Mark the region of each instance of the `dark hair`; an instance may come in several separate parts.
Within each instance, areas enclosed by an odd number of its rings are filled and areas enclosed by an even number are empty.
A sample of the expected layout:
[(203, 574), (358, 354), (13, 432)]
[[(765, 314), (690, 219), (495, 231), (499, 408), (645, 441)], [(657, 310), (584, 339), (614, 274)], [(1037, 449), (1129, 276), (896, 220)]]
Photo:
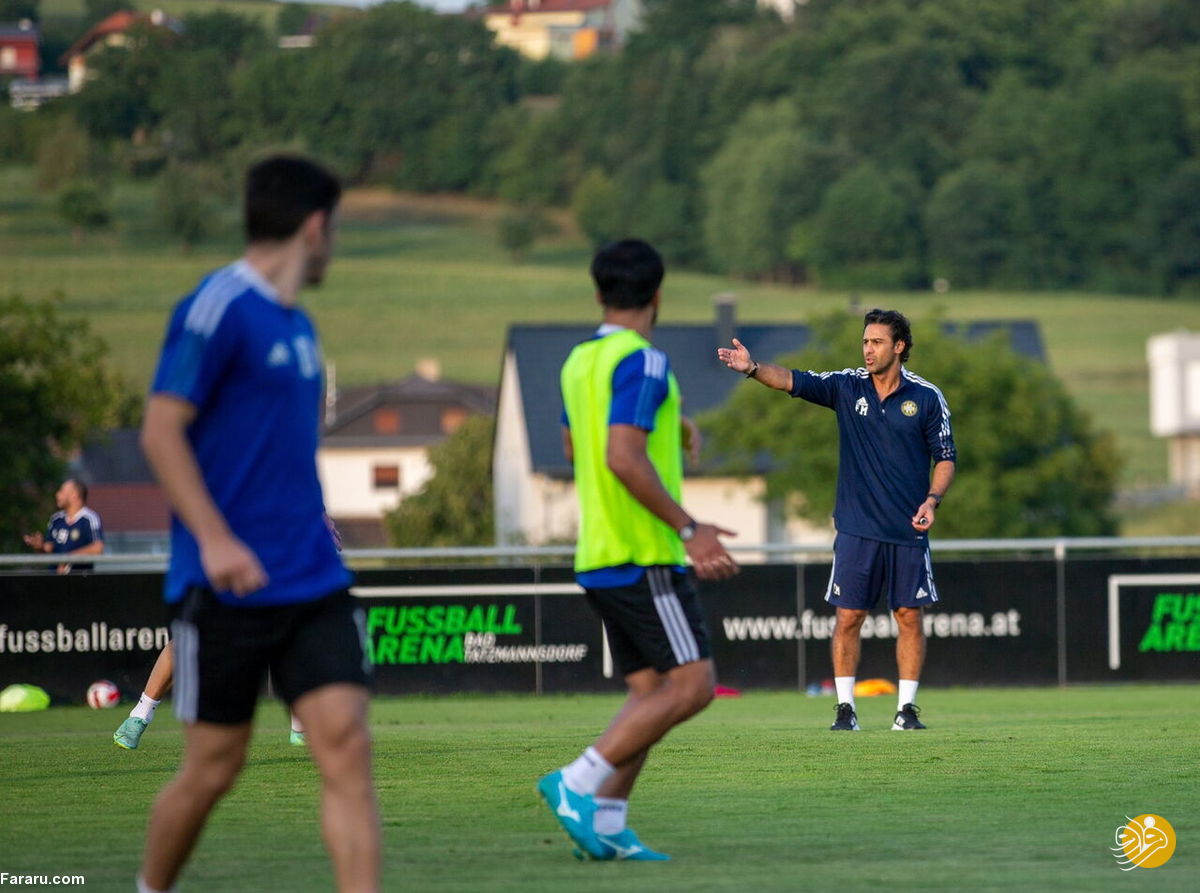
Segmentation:
[(340, 199), (341, 187), (337, 178), (319, 164), (298, 156), (278, 155), (260, 161), (251, 167), (246, 178), (244, 202), (245, 233), (248, 242), (284, 240), (294, 235), (309, 216), (316, 211), (332, 212)]
[(863, 324), (864, 328), (873, 324), (889, 325), (893, 342), (904, 342), (905, 348), (900, 358), (902, 363), (907, 362), (913, 343), (910, 324), (906, 317), (900, 312), (896, 310), (884, 310), (876, 308), (865, 313)]
[(86, 504), (88, 496), (88, 487), (80, 478), (68, 478), (66, 482), (72, 483), (76, 488), (82, 502)]
[(590, 271), (604, 306), (616, 309), (637, 309), (649, 305), (660, 287), (665, 271), (661, 256), (651, 245), (639, 239), (627, 239), (605, 245), (593, 258)]

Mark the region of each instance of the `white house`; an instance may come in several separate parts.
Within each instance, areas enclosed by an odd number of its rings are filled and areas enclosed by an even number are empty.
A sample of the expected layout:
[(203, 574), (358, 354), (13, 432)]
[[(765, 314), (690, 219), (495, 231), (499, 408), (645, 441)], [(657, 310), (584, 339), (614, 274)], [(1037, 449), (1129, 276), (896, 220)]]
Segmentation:
[(433, 472), (428, 460), (429, 449), (444, 440), (471, 414), (493, 414), (495, 407), (495, 388), (441, 380), (435, 368), (428, 367), (401, 381), (334, 391), (317, 460), (328, 512), (336, 521), (348, 545), (369, 546), (384, 544), (382, 517), (403, 499), (421, 489)]

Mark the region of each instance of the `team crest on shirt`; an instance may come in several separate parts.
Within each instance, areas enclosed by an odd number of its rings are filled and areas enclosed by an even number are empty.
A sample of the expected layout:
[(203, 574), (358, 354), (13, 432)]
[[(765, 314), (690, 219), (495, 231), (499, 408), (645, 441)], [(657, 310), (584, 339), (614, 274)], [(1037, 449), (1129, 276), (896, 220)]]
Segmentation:
[(860, 416), (866, 416), (868, 412), (868, 403), (864, 397), (859, 397), (855, 404), (855, 409)]
[(918, 409), (916, 402), (911, 400), (905, 400), (901, 406), (901, 410), (904, 415), (910, 417), (916, 414)]
[(79, 538), (80, 534), (79, 530), (75, 529), (70, 532), (70, 537), (72, 540), (76, 540)]

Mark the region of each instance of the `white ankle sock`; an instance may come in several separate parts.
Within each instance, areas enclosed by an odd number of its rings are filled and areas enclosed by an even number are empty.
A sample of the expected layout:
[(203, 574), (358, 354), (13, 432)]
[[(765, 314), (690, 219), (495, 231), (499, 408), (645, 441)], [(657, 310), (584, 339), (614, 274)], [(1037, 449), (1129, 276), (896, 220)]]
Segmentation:
[(902, 708), (907, 704), (915, 703), (916, 694), (919, 684), (919, 680), (912, 680), (900, 679), (898, 687), (898, 710)]
[(562, 770), (564, 783), (569, 788), (577, 793), (585, 795), (593, 795), (615, 770), (592, 746), (585, 750), (581, 756)]
[(303, 734), (304, 730), (303, 726), (299, 719), (292, 713), (290, 717), (291, 727), (291, 731)]
[(595, 801), (597, 809), (593, 821), (594, 830), (599, 834), (610, 835), (615, 835), (620, 833), (625, 829), (627, 820), (628, 800), (596, 797)]
[(156, 708), (162, 702), (159, 700), (155, 700), (151, 698), (143, 692), (140, 697), (138, 702), (131, 711), (130, 716), (141, 719), (148, 724), (152, 721)]
[(854, 691), (856, 676), (843, 676), (841, 677), (835, 677), (835, 685), (838, 699), (838, 703), (848, 703), (853, 707), (855, 706)]

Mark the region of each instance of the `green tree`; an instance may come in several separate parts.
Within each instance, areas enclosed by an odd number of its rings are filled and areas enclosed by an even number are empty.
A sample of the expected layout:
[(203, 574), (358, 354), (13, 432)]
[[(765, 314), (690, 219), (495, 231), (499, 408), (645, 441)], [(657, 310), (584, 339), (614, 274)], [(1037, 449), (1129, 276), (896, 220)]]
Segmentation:
[(40, 0), (0, 0), (0, 22), (8, 24), (17, 23), (24, 19), (37, 23), (40, 19)]
[(555, 228), (541, 207), (534, 205), (523, 205), (504, 212), (497, 220), (497, 234), (500, 245), (509, 252), (514, 261), (521, 262), (530, 248), (539, 237), (550, 234)]
[(107, 362), (107, 345), (89, 329), (87, 321), (63, 315), (60, 300), (32, 302), (13, 295), (0, 298), (0, 453), (5, 459), (0, 465), (0, 550), (11, 552), (22, 550), (20, 535), (42, 526), (50, 495), (65, 473), (68, 456), (90, 432), (107, 428), (120, 421), (119, 412), (128, 405), (128, 390)]
[[(1000, 334), (972, 344), (946, 333), (936, 319), (914, 326), (914, 346), (909, 368), (940, 387), (950, 407), (958, 454), (956, 483), (938, 516), (937, 535), (949, 538), (1108, 535), (1117, 531), (1110, 509), (1120, 462), (1110, 435), (1098, 432), (1046, 366), (1016, 354)], [(728, 469), (749, 474), (763, 455), (771, 457), (765, 497), (781, 501), (814, 522), (828, 519), (833, 509), (838, 462), (838, 433), (834, 414), (825, 408), (784, 399), (780, 393), (759, 387), (739, 389), (726, 405), (702, 419), (712, 453), (725, 458)], [(837, 313), (814, 322), (812, 346), (799, 355), (781, 360), (793, 368), (818, 370), (841, 369), (860, 353), (861, 317)]]
[(63, 187), (58, 196), (58, 212), (72, 228), (73, 241), (78, 245), (82, 244), (87, 232), (109, 226), (112, 217), (111, 210), (101, 189), (94, 183), (86, 181), (74, 181)]
[(179, 240), (184, 254), (189, 253), (194, 245), (208, 237), (214, 231), (219, 208), (213, 196), (219, 193), (205, 171), (190, 165), (177, 163), (171, 165), (161, 174), (157, 185), (155, 199), (155, 211), (157, 220), (167, 232)]
[(572, 211), (579, 227), (592, 243), (595, 248), (620, 237), (619, 206), (613, 180), (598, 168), (593, 168), (581, 180), (572, 197)]
[(863, 162), (841, 178), (826, 191), (820, 209), (812, 221), (812, 229), (805, 237), (808, 253), (823, 284), (859, 287), (912, 287), (920, 284), (924, 275), (922, 260), (923, 242), (915, 184), (902, 177), (886, 176), (873, 162)]
[(1020, 258), (1022, 251), (1028, 246), (1031, 221), (1023, 186), (1018, 178), (994, 162), (971, 162), (943, 177), (934, 189), (925, 213), (925, 225), (929, 239), (933, 276), (947, 278), (957, 286), (1030, 286), (1029, 263)]
[(494, 545), (493, 495), (491, 461), (495, 421), (488, 416), (470, 416), (449, 438), (429, 451), (433, 475), (419, 492), (405, 499), (384, 518), (391, 544), (398, 547), (418, 547), (484, 545)]

